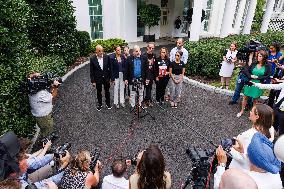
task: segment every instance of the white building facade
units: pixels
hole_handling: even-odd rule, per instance
[[[140,20],[139,14],[139,10],[144,3],[158,5],[161,9],[161,17],[159,25],[151,28],[150,32],[155,35],[156,39],[163,37],[189,37],[189,40],[196,41],[201,37],[208,37],[212,36],[221,37],[225,37],[231,34],[250,33],[253,19],[257,3],[257,0],[73,0],[73,5],[75,8],[75,14],[77,22],[77,29],[83,31],[89,32],[92,40],[98,39],[121,38],[129,42],[141,41],[145,28]],[[261,32],[266,32],[268,28],[269,22],[272,18],[284,18],[283,12],[284,6],[284,0],[267,0],[265,7],[264,6],[265,13],[262,25]],[[184,19],[189,9],[193,10],[192,23],[190,24]],[[182,24],[179,30],[175,29],[174,23],[178,15],[182,20]],[[205,13],[204,19],[201,23],[202,12]]]

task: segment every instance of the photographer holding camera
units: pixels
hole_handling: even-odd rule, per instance
[[[102,168],[100,161],[97,161],[95,167],[91,168],[90,167],[91,159],[92,161],[91,156],[89,151],[88,151],[83,150],[79,151],[75,158],[71,161],[71,165],[65,171],[60,183],[60,188],[63,189],[75,189],[73,188],[80,189],[89,189],[95,186],[99,183],[99,180],[100,172]],[[92,169],[94,170],[89,170]]]
[[[114,160],[111,167],[112,173],[113,174],[104,177],[102,185],[102,189],[128,189],[129,187],[129,182],[126,178],[125,180],[124,174],[126,173],[127,167],[127,162],[128,160],[122,159],[124,158],[120,158]]]
[[[32,115],[34,116],[37,124],[40,129],[40,138],[43,138],[50,134],[53,130],[53,126],[52,109],[53,108],[52,101],[53,97],[50,90],[50,87],[56,87],[61,83],[57,80],[54,80],[51,86],[47,86],[43,88],[40,87],[36,88],[36,89],[35,93],[30,93],[29,96],[29,101]],[[37,78],[43,76],[39,73],[35,72],[35,73],[30,74],[28,79],[30,82]],[[41,85],[40,83],[37,85]]]
[[[21,153],[18,155],[18,159],[19,169],[20,169],[19,173],[12,173],[9,178],[18,178],[18,179],[21,183],[21,188],[24,189],[28,189],[45,188],[47,187],[49,182],[53,182],[58,185],[63,175],[65,169],[69,163],[70,159],[70,155],[68,151],[66,151],[66,155],[64,157],[60,155],[60,169],[58,170],[56,174],[48,178],[37,182],[31,183],[29,183],[28,179],[28,175],[27,171],[30,170],[35,170],[39,169],[47,164],[51,161],[53,160],[53,155],[47,155],[43,158],[38,158],[36,157],[32,158],[28,158],[28,157],[25,153]]]
[[[225,88],[228,89],[229,87],[230,81],[235,65],[234,65],[237,60],[237,46],[236,42],[232,42],[234,43],[231,43],[230,48],[226,50],[223,57],[222,66],[220,70],[219,74],[221,77],[221,88]]]
[[[281,164],[274,154],[273,149],[273,142],[269,141],[267,137],[259,132],[256,132],[253,136],[249,145],[247,149],[247,154],[249,161],[249,170],[239,169],[247,174],[254,180],[257,185],[259,189],[282,189],[282,185],[279,173],[281,166]],[[220,184],[223,179],[223,175],[225,171],[225,166],[227,162],[227,157],[225,152],[221,146],[216,150],[218,162],[217,170],[214,176],[214,189],[223,188]],[[238,145],[241,150],[242,144],[238,141]],[[237,179],[237,176],[231,179]]]

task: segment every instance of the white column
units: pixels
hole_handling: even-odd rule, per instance
[[[189,41],[198,41],[200,36],[201,26],[201,19],[202,13],[203,3],[200,2],[200,0],[194,0],[193,10],[192,21],[190,28],[190,36]]]
[[[279,7],[279,11],[281,12],[283,8],[284,4],[284,0],[281,0],[281,3]]]
[[[241,0],[241,2],[240,3],[237,11],[238,11],[236,18],[236,19],[234,27],[234,33],[239,34],[241,30],[241,24],[244,13],[246,2],[248,0]]]
[[[257,0],[250,0],[250,2],[246,17],[243,30],[243,34],[250,34],[251,26],[252,26],[253,18],[254,16],[257,3]]]
[[[90,35],[91,36],[90,16],[89,15],[89,6],[88,1],[73,0],[72,4],[75,8],[74,16],[75,16],[77,23],[76,28],[80,31],[87,31]]]
[[[275,2],[275,0],[268,0],[266,6],[266,8],[262,23],[260,31],[262,33],[266,33],[268,29],[269,23],[271,18],[272,12],[273,14],[273,9]]]
[[[233,16],[235,12],[237,3],[237,0],[227,0],[226,2],[224,15],[223,16],[222,24],[221,28],[220,37],[223,38],[229,35],[232,31],[232,27],[234,16]]]

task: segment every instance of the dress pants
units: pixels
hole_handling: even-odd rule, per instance
[[[100,82],[96,83],[97,95],[98,105],[102,106],[102,86],[104,86],[105,96],[106,101],[105,99],[105,101],[106,105],[110,106],[110,90],[109,92],[110,86],[110,81],[104,79],[102,82]]]
[[[119,78],[117,78],[115,79],[114,92],[114,104],[117,105],[119,104],[119,96],[120,98],[120,103],[123,104],[125,103],[124,92],[125,84],[123,80],[123,73],[121,72],[119,72]]]

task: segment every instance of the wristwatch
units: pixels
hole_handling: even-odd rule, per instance
[[[219,163],[219,166],[224,167],[226,167],[226,164],[224,163]]]

